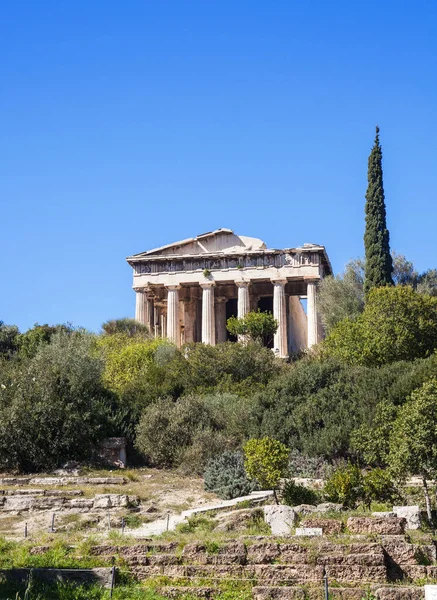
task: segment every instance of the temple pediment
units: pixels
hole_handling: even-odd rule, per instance
[[[253,251],[266,250],[266,245],[261,239],[245,236],[236,235],[231,229],[217,229],[217,230],[199,235],[194,238],[190,238],[141,253],[136,254],[128,258],[143,258],[157,256],[170,256],[175,257],[180,256],[210,254],[221,253],[230,254],[234,253],[239,254]]]

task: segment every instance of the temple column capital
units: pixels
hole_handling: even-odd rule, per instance
[[[209,289],[215,287],[215,285],[216,285],[214,281],[208,281],[206,282],[200,282],[199,284],[202,289]]]
[[[245,287],[247,288],[250,284],[251,283],[250,280],[246,281],[240,280],[236,280],[235,283],[236,286],[240,288],[241,287]]]

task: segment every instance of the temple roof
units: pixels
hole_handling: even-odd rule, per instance
[[[269,253],[296,252],[302,254],[314,252],[321,254],[323,263],[327,274],[332,273],[332,268],[324,246],[312,243],[306,243],[299,247],[282,249],[268,249],[263,240],[253,237],[238,235],[228,228],[223,228],[201,234],[195,237],[182,240],[140,253],[127,257],[127,262],[132,266],[138,263],[159,261],[171,259],[179,260],[193,256],[200,256],[209,257],[216,256]]]
[[[216,253],[242,253],[254,251],[265,250],[267,245],[260,239],[246,236],[236,235],[231,229],[223,228],[214,231],[201,234],[193,238],[189,238],[141,253],[128,257],[128,260],[156,256],[167,256],[198,255]]]

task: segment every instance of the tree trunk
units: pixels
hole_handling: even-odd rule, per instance
[[[279,501],[277,496],[276,489],[273,489],[274,498],[276,502],[276,504],[280,505],[279,504]]]
[[[431,504],[428,486],[426,479],[426,477],[423,477],[423,484],[425,499],[427,516],[431,527],[433,523],[432,518],[431,508]]]

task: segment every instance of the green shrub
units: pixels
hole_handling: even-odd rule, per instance
[[[285,482],[282,492],[282,499],[284,503],[290,506],[296,506],[302,504],[318,505],[320,499],[320,495],[316,491],[297,484],[291,478]]]
[[[281,478],[285,475],[288,465],[289,449],[283,444],[277,440],[267,437],[260,439],[251,439],[244,445],[245,463],[245,468],[248,475],[249,479],[257,481],[262,489],[273,489],[277,502],[276,492]]]
[[[176,530],[180,533],[185,534],[199,532],[210,532],[214,530],[217,524],[211,518],[204,516],[198,515],[194,515],[188,518],[187,522],[181,523],[177,525]]]
[[[261,312],[258,308],[258,311],[250,311],[242,318],[238,318],[234,316],[230,317],[227,322],[227,329],[232,335],[241,336],[254,342],[267,346],[272,342],[278,327],[278,323],[271,312]]]
[[[217,457],[210,460],[207,465],[204,474],[204,480],[205,490],[216,493],[221,499],[231,499],[249,494],[256,488],[256,483],[248,480],[244,465],[244,459],[241,452],[237,452],[227,451]]]
[[[396,503],[400,499],[400,495],[391,476],[388,471],[380,468],[375,468],[365,475],[363,481],[363,501],[366,506],[370,507],[372,502],[380,502],[392,504]]]
[[[363,498],[363,476],[358,466],[349,463],[347,466],[341,467],[335,470],[326,482],[324,489],[324,494],[327,500],[334,502],[342,503],[345,507],[352,508]]]

